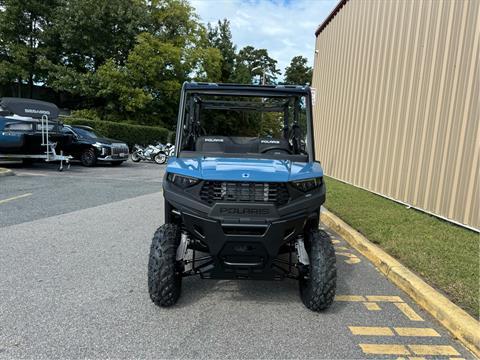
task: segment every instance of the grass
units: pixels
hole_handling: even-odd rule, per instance
[[[464,309],[478,320],[479,314],[479,286],[480,259],[479,254],[480,234],[413,209],[408,209],[403,205],[366,191],[330,178],[326,178],[327,194],[326,207],[387,252],[399,260],[433,286],[440,290],[455,303]]]

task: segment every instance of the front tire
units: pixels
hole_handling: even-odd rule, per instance
[[[165,163],[167,159],[167,158],[166,154],[161,152],[155,155],[154,158],[155,163],[160,164],[160,165]]]
[[[324,230],[314,229],[308,233],[306,244],[310,264],[306,273],[302,274],[299,281],[300,293],[302,301],[306,307],[313,311],[319,311],[327,309],[333,302],[336,289],[336,263],[335,252],[329,236]]]
[[[177,225],[171,224],[164,224],[156,230],[151,244],[148,268],[148,287],[150,298],[157,306],[168,307],[174,305],[180,297],[181,289],[182,275],[179,271],[176,259],[176,252],[180,242],[180,229]]]
[[[91,167],[95,165],[97,161],[95,150],[92,148],[88,148],[83,151],[80,157],[80,160],[82,165],[87,167]]]
[[[131,155],[131,160],[134,162],[140,162],[141,159],[137,152],[138,151],[134,151]]]

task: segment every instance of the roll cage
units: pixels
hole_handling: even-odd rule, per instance
[[[307,86],[271,85],[249,85],[185,82],[182,87],[177,124],[175,157],[190,157],[194,155],[209,156],[222,156],[222,154],[184,150],[186,144],[195,144],[196,140],[202,136],[202,125],[200,121],[200,109],[207,110],[236,110],[250,112],[272,112],[283,113],[283,137],[290,142],[293,154],[292,160],[315,162],[315,156],[313,136],[311,89]],[[304,97],[306,110],[305,144],[301,145],[299,121],[300,105],[300,97]],[[236,96],[240,99],[247,97],[257,97],[275,99],[275,102],[252,102],[234,99]],[[251,153],[245,154],[238,153],[235,157],[250,157],[277,158],[279,155],[261,154],[256,155]],[[226,100],[210,99],[215,96],[228,97]],[[291,115],[288,109],[293,104],[293,112]]]

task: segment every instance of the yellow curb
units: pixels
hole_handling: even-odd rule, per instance
[[[416,275],[406,267],[347,224],[342,220],[327,210],[322,208],[321,215],[321,221],[327,226],[331,228],[338,233],[353,247],[372,262],[387,278],[404,291],[423,308],[427,311],[447,329],[463,344],[478,357],[480,358],[480,322],[475,319]]]
[[[0,167],[0,177],[5,176],[15,175],[14,174],[12,170]]]

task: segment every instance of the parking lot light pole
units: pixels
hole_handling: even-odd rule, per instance
[[[266,74],[265,70],[263,66],[257,66],[251,69],[252,72],[258,69],[261,69],[262,71],[261,81],[261,85],[265,85],[266,83]]]

